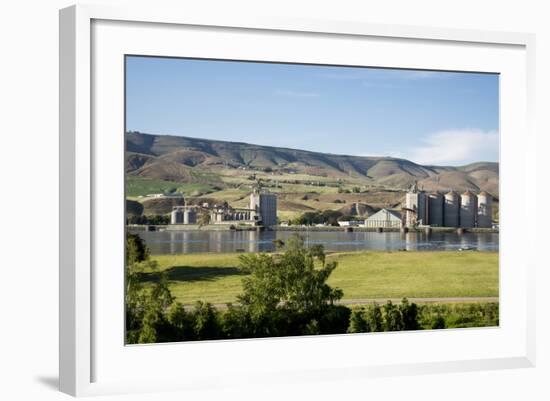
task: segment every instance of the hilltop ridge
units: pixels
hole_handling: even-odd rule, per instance
[[[356,186],[370,188],[393,190],[405,190],[416,181],[426,190],[486,191],[498,197],[499,165],[493,162],[478,162],[462,166],[439,166],[421,165],[405,159],[390,157],[379,157],[342,155],[244,143],[165,135],[155,135],[137,132],[128,132],[126,136],[126,171],[129,175],[143,178],[193,184],[208,184],[222,188],[238,185],[239,179],[254,173],[266,180],[284,182],[293,180],[297,184],[312,182],[325,183],[336,182],[340,186]],[[361,153],[368,153],[368,149],[362,149]]]

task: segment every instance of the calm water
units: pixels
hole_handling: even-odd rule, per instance
[[[422,233],[412,233],[402,234],[398,232],[386,232],[382,233],[370,232],[302,232],[308,245],[323,244],[327,251],[391,250],[428,250],[432,251],[447,250],[457,250],[461,248],[470,248],[485,251],[498,251],[499,245],[499,237],[497,233],[466,233],[460,236],[455,233],[432,233],[429,237]],[[279,239],[285,241],[293,232],[277,231],[258,232],[254,231],[183,231],[179,232],[163,231],[161,232],[137,232],[145,240],[152,254],[168,254],[210,252],[267,252],[275,250],[274,240]]]

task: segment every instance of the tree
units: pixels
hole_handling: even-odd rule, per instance
[[[350,318],[350,322],[348,330],[349,333],[360,333],[369,332],[370,330],[368,323],[365,317],[365,308],[361,307],[357,309],[353,309]]]
[[[241,306],[236,307],[231,304],[227,304],[227,310],[221,316],[221,326],[222,336],[225,338],[242,338],[251,337],[255,334],[249,316]]]
[[[204,210],[200,212],[198,218],[198,222],[201,226],[210,224],[210,215],[208,211],[206,210]]]
[[[333,289],[326,282],[332,272],[336,267],[336,262],[327,263],[322,246],[318,246],[308,250],[304,245],[302,236],[294,235],[286,241],[285,253],[279,255],[253,254],[240,256],[240,268],[249,275],[243,279],[243,293],[238,296],[238,300],[249,317],[252,325],[263,335],[275,335],[280,332],[282,320],[291,316],[296,320],[302,320],[309,323],[314,319],[319,323],[323,314],[327,312],[330,306],[344,295],[340,289]],[[311,330],[314,326],[308,326]]]
[[[197,301],[191,315],[192,326],[195,339],[200,340],[216,339],[220,337],[221,331],[219,321],[218,313],[214,307],[208,302]]]
[[[145,287],[140,279],[145,272],[157,271],[158,267],[156,262],[150,260],[148,250],[144,242],[138,235],[128,234],[126,240],[126,295],[125,293],[127,341],[131,343],[146,343],[162,341],[166,341],[167,337],[165,331],[165,311],[173,302],[173,298],[168,287],[166,275],[162,273],[157,273],[158,279],[152,286]]]
[[[366,307],[362,307],[353,310],[350,319],[350,324],[348,330],[349,333],[370,332],[379,332],[384,330],[384,323],[380,306],[375,303]]]
[[[338,219],[343,215],[341,212],[333,210],[326,210],[321,213],[321,217],[324,223],[334,226],[338,226]]]
[[[418,320],[418,309],[416,303],[409,303],[407,299],[404,298],[399,306],[399,310],[401,314],[403,323],[403,330],[416,330],[421,329]]]
[[[375,332],[380,332],[384,330],[383,318],[381,309],[379,305],[375,303],[375,304],[368,306],[366,314],[366,318],[370,331]]]
[[[384,331],[399,331],[403,329],[403,322],[401,314],[398,308],[389,300],[383,307],[384,311]]]
[[[445,329],[446,327],[445,319],[440,315],[438,314],[433,320],[431,323],[431,329]]]
[[[136,263],[145,261],[149,256],[149,252],[144,242],[138,234],[126,233],[126,245],[125,249],[126,255],[126,265],[132,265]]]
[[[295,224],[300,225],[306,225],[323,224],[323,223],[336,226],[338,225],[338,219],[342,216],[342,212],[331,210],[323,210],[325,211],[308,212],[304,213],[299,217],[295,220]]]
[[[180,340],[178,341],[193,339],[192,324],[192,318],[191,314],[186,311],[183,305],[179,302],[174,302],[170,307],[167,312],[167,321],[172,325],[175,339]]]

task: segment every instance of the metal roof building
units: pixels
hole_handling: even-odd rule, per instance
[[[370,216],[365,220],[365,227],[382,228],[400,228],[402,224],[402,219],[400,213],[396,211],[385,209],[381,209],[381,210]]]

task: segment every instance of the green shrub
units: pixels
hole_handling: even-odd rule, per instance
[[[433,329],[444,329],[446,328],[445,324],[445,320],[441,315],[437,315],[433,320],[430,328]]]
[[[369,332],[370,330],[367,320],[365,316],[365,307],[360,307],[352,310],[350,317],[350,320],[348,329],[348,333],[360,333]]]
[[[403,330],[404,326],[402,316],[400,311],[397,306],[395,306],[390,300],[383,306],[384,316],[383,314],[384,320],[384,331],[398,331]]]
[[[323,312],[320,317],[319,322],[320,333],[325,334],[343,334],[347,332],[349,325],[351,313],[351,309],[345,306],[341,305],[331,305],[325,310]]]
[[[221,330],[217,311],[210,303],[206,303],[201,301],[197,301],[193,310],[191,313],[191,317],[194,339],[199,340],[204,340],[219,339],[221,336]]]
[[[375,332],[380,332],[384,330],[384,325],[381,308],[377,303],[368,306],[366,310],[366,318],[368,326],[370,331]]]
[[[418,321],[418,309],[416,303],[409,303],[407,299],[404,298],[398,308],[401,314],[402,322],[403,326],[403,330],[417,330],[421,328]]]

